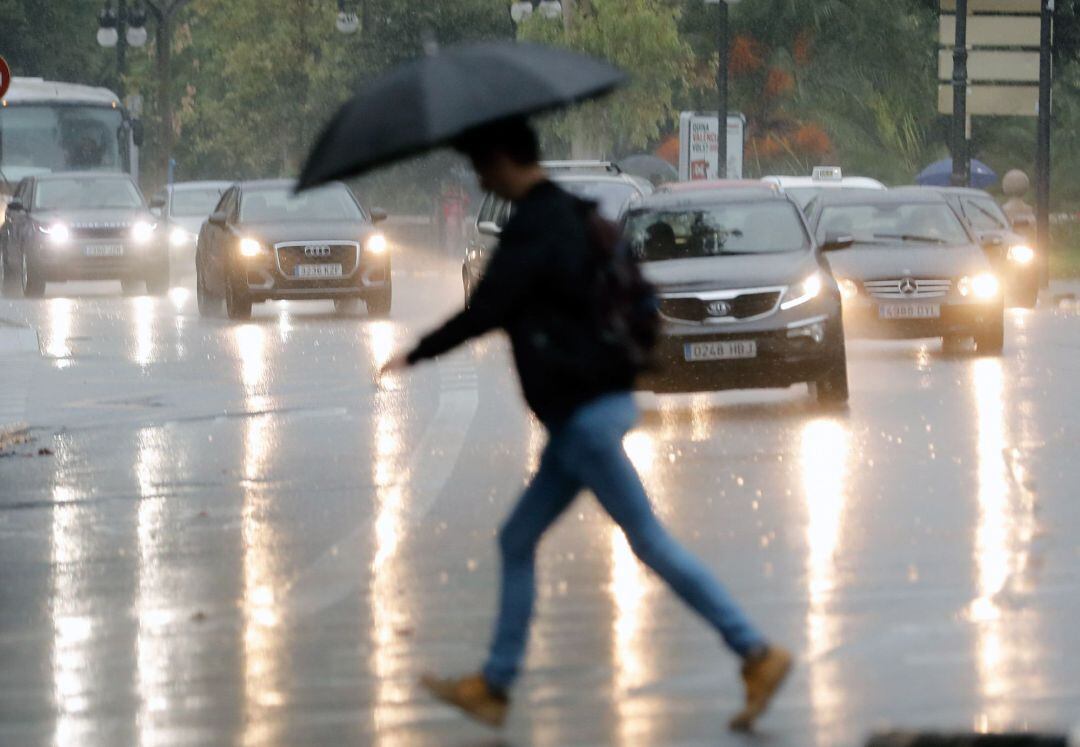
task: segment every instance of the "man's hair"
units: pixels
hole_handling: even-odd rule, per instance
[[[536,133],[524,118],[512,118],[479,127],[466,131],[453,142],[454,148],[480,164],[489,160],[497,153],[505,154],[512,161],[520,165],[528,165],[538,163],[540,155],[539,142]]]

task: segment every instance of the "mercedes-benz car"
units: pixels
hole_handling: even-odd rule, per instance
[[[616,166],[605,162],[587,161],[547,161],[542,164],[548,172],[551,180],[567,191],[581,198],[595,202],[600,213],[611,220],[618,221],[629,206],[654,191],[652,186],[645,180],[622,173]],[[497,246],[499,234],[511,215],[513,207],[508,201],[489,193],[482,200],[475,221],[469,230],[462,267],[463,290],[466,304]]]
[[[176,182],[165,187],[150,200],[150,209],[159,218],[161,234],[167,238],[170,255],[170,264],[174,273],[181,272],[186,275],[194,272],[194,258],[197,238],[203,224],[214,209],[224,191],[233,184],[228,181],[193,181],[189,182]]]
[[[25,297],[41,297],[48,283],[76,280],[120,280],[125,293],[139,292],[144,286],[152,294],[165,293],[169,287],[168,255],[157,229],[157,219],[151,214],[139,189],[128,175],[97,172],[32,175],[22,180],[7,207],[6,218],[0,230],[0,269],[5,293],[20,291]]]
[[[1036,250],[1032,242],[1014,231],[1010,221],[993,197],[983,190],[959,187],[922,187],[942,194],[980,242],[993,267],[1005,283],[1005,298],[1009,305],[1032,309],[1037,303],[1040,284],[1039,269],[1041,264]]]
[[[196,252],[196,279],[198,307],[204,317],[218,314],[223,300],[228,316],[233,319],[249,318],[253,304],[273,299],[332,299],[340,313],[352,312],[363,300],[370,315],[383,316],[389,314],[392,300],[391,258],[387,239],[374,225],[387,216],[382,210],[366,210],[346,185],[337,183],[295,194],[293,181],[286,180],[245,181],[231,186],[224,194],[199,233]]]
[[[850,237],[851,247],[828,254],[828,261],[844,296],[844,314],[849,334],[888,338],[917,338],[940,337],[948,344],[973,337],[979,353],[1000,354],[1004,343],[1004,309],[1002,284],[977,240],[939,193],[918,187],[887,190],[835,190],[820,193],[808,206],[809,221],[818,241],[829,242],[839,237]]]
[[[675,392],[784,387],[807,381],[820,404],[842,404],[848,400],[848,383],[840,291],[822,257],[822,251],[843,245],[843,238],[826,247],[816,244],[796,203],[791,198],[764,185],[752,187],[657,193],[631,208],[624,223],[627,240],[644,273],[658,291],[663,330],[658,352],[660,369],[643,378],[639,386],[656,392]]]

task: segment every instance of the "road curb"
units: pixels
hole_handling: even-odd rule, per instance
[[[0,452],[23,439],[27,429],[25,418],[26,401],[32,376],[41,359],[37,332],[26,325],[0,318]]]

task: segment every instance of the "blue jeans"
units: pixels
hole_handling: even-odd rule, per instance
[[[765,640],[703,564],[681,546],[667,532],[654,515],[641,482],[621,443],[624,435],[632,428],[639,415],[630,392],[605,395],[580,407],[567,420],[549,426],[549,440],[541,458],[539,469],[498,535],[502,562],[501,596],[495,634],[483,673],[489,684],[505,690],[513,683],[524,655],[535,592],[535,551],[542,536],[584,487],[592,491],[606,512],[621,528],[636,556],[659,575],[686,604],[707,621],[736,653],[744,657],[765,645]]]

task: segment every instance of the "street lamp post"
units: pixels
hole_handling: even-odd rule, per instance
[[[533,15],[534,11],[547,20],[554,20],[562,17],[563,10],[562,3],[558,0],[518,0],[510,4],[510,11],[511,19],[515,26],[519,25]]]
[[[115,10],[108,2],[99,14],[99,26],[96,37],[99,45],[105,48],[116,48],[117,72],[117,89],[122,99],[124,95],[123,77],[126,71],[126,52],[128,46],[143,47],[147,41],[146,20],[146,11],[141,2],[137,2],[129,11],[127,5],[127,0],[118,0]]]
[[[729,106],[729,22],[729,5],[738,2],[738,0],[705,0],[705,4],[714,4],[718,6],[718,26],[717,35],[718,63],[716,81],[718,99],[717,134],[717,178],[724,179],[727,175],[727,114]]]

